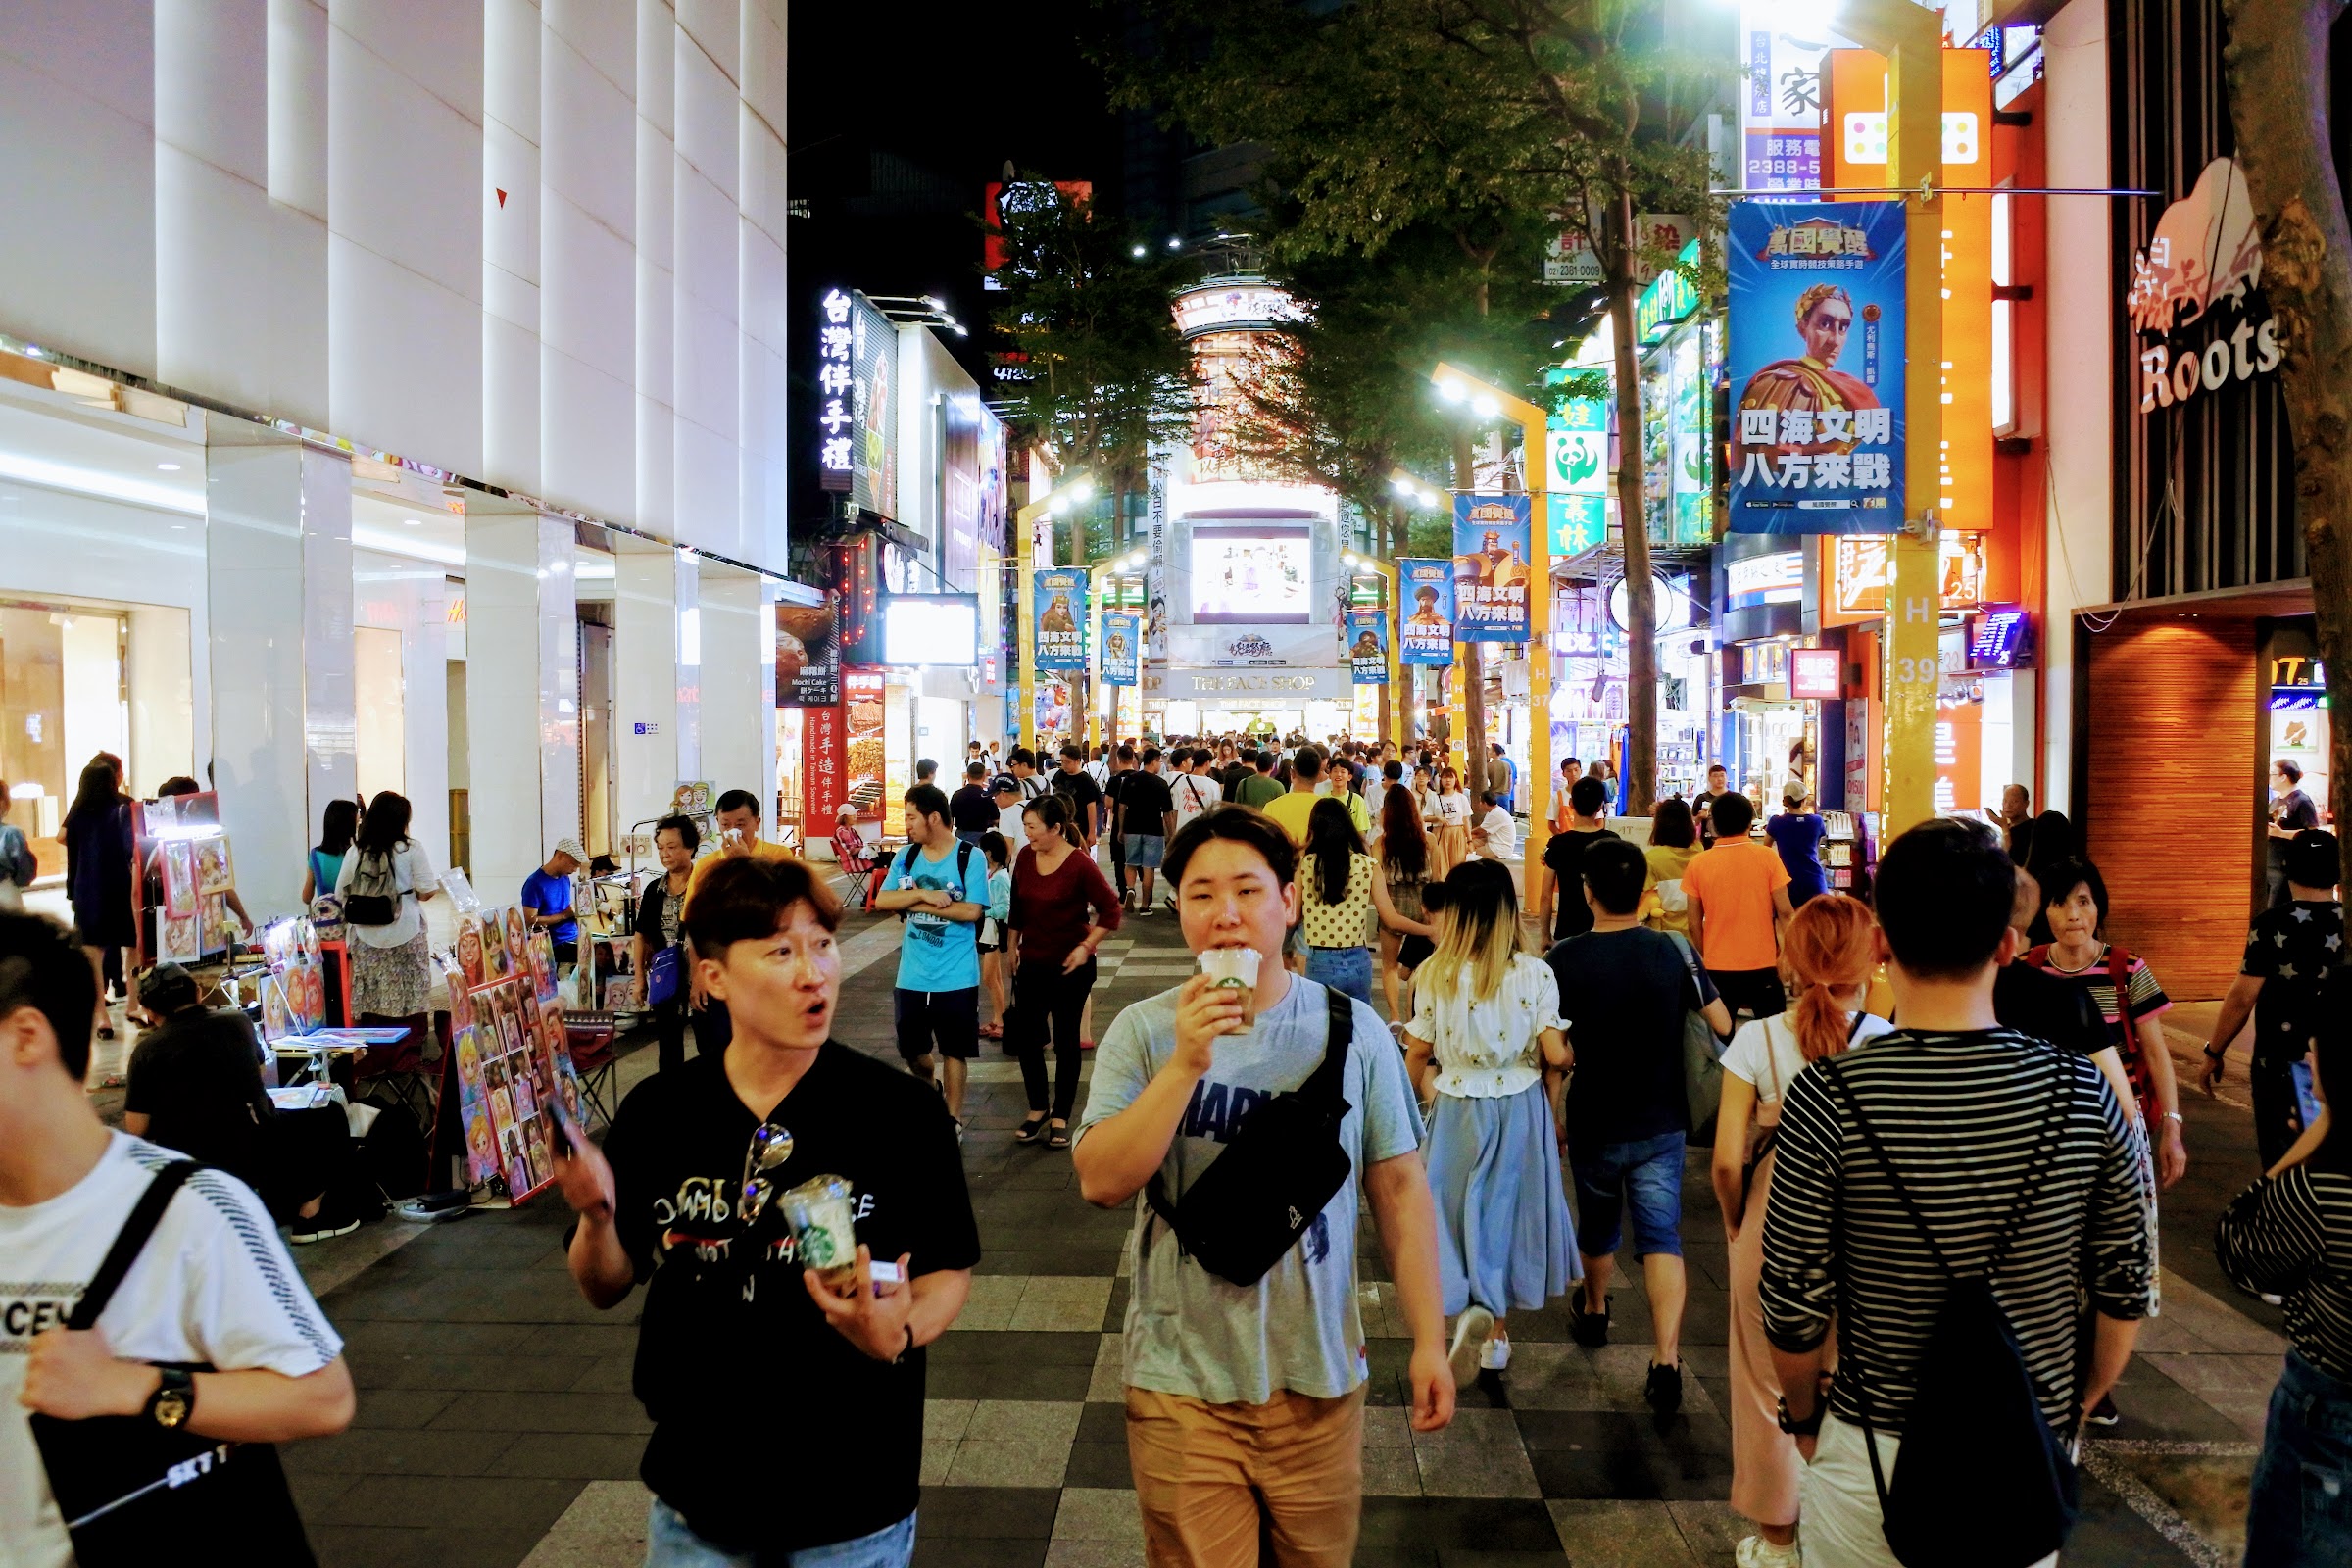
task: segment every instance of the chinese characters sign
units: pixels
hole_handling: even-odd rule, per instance
[[[1546,434],[1547,462],[1547,545],[1549,558],[1555,562],[1573,558],[1600,545],[1606,536],[1606,494],[1608,483],[1608,436],[1606,405],[1601,398],[1571,397],[1561,399],[1549,419]]]
[[[1346,617],[1346,629],[1352,679],[1356,685],[1382,685],[1388,682],[1388,617],[1385,609],[1348,611]]]
[[[1905,248],[1903,208],[1895,201],[1822,205],[1740,202],[1730,213],[1731,384],[1737,389],[1732,431],[1731,531],[1765,533],[1872,533],[1899,531],[1904,517],[1903,421]]]
[[[1529,636],[1531,498],[1525,493],[1454,496],[1454,566],[1457,641],[1524,643]]]
[[[1035,669],[1080,671],[1087,667],[1083,633],[1088,619],[1088,575],[1080,569],[1054,569],[1032,573],[1036,630]]]
[[[896,326],[858,293],[834,287],[821,298],[817,340],[819,473],[821,489],[848,493],[853,506],[895,518],[897,506],[895,373],[898,342]]]
[[[1110,686],[1131,687],[1139,685],[1142,617],[1136,613],[1106,612],[1102,618],[1102,680]]]
[[[834,706],[841,701],[839,629],[835,602],[829,597],[822,606],[776,605],[775,610],[776,628],[775,684],[777,708],[813,708]]]
[[[1452,562],[1444,559],[1406,558],[1399,561],[1400,628],[1399,647],[1400,662],[1408,665],[1446,667],[1452,663],[1452,631],[1454,589]]]
[[[1825,52],[1846,40],[1817,25],[1808,25],[1774,0],[1742,0],[1740,22],[1744,83],[1739,99],[1742,159],[1740,183],[1746,189],[1811,191],[1821,185],[1822,65]]]

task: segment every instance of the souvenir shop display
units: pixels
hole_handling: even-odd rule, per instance
[[[553,948],[544,932],[532,932],[521,909],[468,911],[461,918],[455,956],[442,960],[450,998],[451,1034],[468,1176],[473,1183],[502,1183],[511,1201],[522,1202],[553,1182],[556,1111],[560,1104],[578,1122],[582,1097],[555,995]]]

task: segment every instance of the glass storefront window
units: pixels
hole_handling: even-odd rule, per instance
[[[7,820],[27,835],[44,876],[64,871],[64,853],[57,837],[83,765],[99,751],[125,756],[128,723],[123,683],[124,618],[110,612],[20,602],[0,602],[0,776],[11,793]]]

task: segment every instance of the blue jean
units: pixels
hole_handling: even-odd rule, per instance
[[[1594,1258],[1615,1252],[1621,1243],[1625,1210],[1631,1210],[1636,1255],[1681,1255],[1680,1211],[1687,1138],[1683,1132],[1674,1132],[1643,1140],[1596,1145],[1570,1135],[1570,1162],[1577,1195],[1576,1226],[1581,1253]]]
[[[917,1513],[910,1513],[898,1523],[871,1534],[838,1543],[792,1551],[779,1558],[773,1553],[733,1552],[698,1537],[680,1513],[657,1496],[650,1507],[646,1568],[907,1568],[916,1541]]]
[[[1310,946],[1306,948],[1305,977],[1350,996],[1370,1005],[1373,1001],[1371,991],[1373,972],[1371,950],[1367,948],[1323,948]]]
[[[2352,1563],[2352,1384],[2331,1376],[2291,1348],[2269,1406],[2264,1445],[2251,1481],[2244,1568],[2344,1568]]]

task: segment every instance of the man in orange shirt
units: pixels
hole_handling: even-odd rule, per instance
[[[1690,936],[1724,1003],[1738,1018],[1763,1018],[1785,1012],[1788,1000],[1778,972],[1780,933],[1793,913],[1788,894],[1789,874],[1772,846],[1749,838],[1755,807],[1742,792],[1721,794],[1711,805],[1717,835],[1715,845],[1692,859],[1684,874]]]

